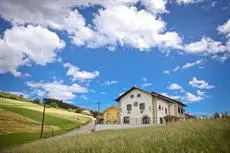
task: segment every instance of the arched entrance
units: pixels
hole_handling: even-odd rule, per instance
[[[148,116],[144,116],[142,119],[142,124],[150,124],[150,118]]]

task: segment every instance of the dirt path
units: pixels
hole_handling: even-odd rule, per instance
[[[73,129],[72,131],[59,135],[52,137],[46,139],[48,140],[55,140],[60,139],[64,137],[75,136],[84,134],[88,134],[92,132],[92,130],[95,130],[95,120],[94,118],[91,122],[86,125],[83,126],[77,129]]]

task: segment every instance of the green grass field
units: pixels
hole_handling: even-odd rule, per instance
[[[221,120],[208,120],[200,121],[202,120],[191,121],[183,123],[174,123],[164,126],[152,127],[148,128],[128,129],[116,131],[106,131],[96,132],[89,135],[85,135],[73,137],[66,137],[62,139],[56,140],[43,140],[28,144],[8,150],[5,150],[5,152],[20,153],[30,153],[32,152],[37,153],[41,152],[45,153],[58,152],[73,153],[71,152],[88,153],[158,153],[225,153],[229,153],[230,149],[230,119],[223,119]]]
[[[29,142],[40,138],[40,133],[42,117],[42,113],[43,107],[42,105],[34,104],[30,102],[24,102],[15,100],[7,99],[0,98],[0,149],[17,145]],[[79,128],[80,126],[85,124],[91,120],[91,117],[86,116],[64,110],[51,108],[47,108],[45,118],[44,125],[45,123],[43,137],[48,137],[67,132],[68,131],[74,128]]]

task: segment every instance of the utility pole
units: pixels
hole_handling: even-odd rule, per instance
[[[100,102],[96,103],[98,104],[98,112],[97,119],[97,123],[99,123],[100,113]]]
[[[40,138],[42,138],[43,132],[44,121],[45,115],[45,110],[46,104],[45,101],[43,105],[44,105],[43,111],[42,124],[41,129],[41,133]]]

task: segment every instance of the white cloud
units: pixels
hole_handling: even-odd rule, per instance
[[[176,66],[173,70],[173,72],[175,72],[179,70],[180,68],[180,66]]]
[[[205,94],[206,93],[200,90],[197,90],[196,93],[198,96],[204,96]]]
[[[195,94],[189,92],[185,92],[181,95],[171,95],[164,92],[165,93],[160,93],[163,95],[176,100],[183,101],[185,103],[191,103],[198,102],[205,99],[205,95],[201,95]]]
[[[67,101],[71,100],[75,98],[77,93],[80,94],[89,92],[88,91],[88,89],[79,85],[75,83],[71,85],[63,84],[63,82],[59,81],[56,81],[52,82],[26,82],[27,86],[31,87],[37,95],[50,98],[61,99],[65,101]]]
[[[142,79],[143,81],[142,87],[144,88],[147,87],[152,86],[152,83],[150,82],[148,82],[147,78],[144,78]]]
[[[23,25],[21,24],[31,23],[40,25],[45,26],[49,26],[56,29],[62,29],[63,27],[63,19],[67,16],[69,12],[71,7],[74,6],[73,2],[65,2],[61,0],[59,0],[55,1],[55,3],[51,0],[44,0],[40,1],[26,0],[17,1],[13,0],[1,0],[0,5],[0,12],[1,16],[7,20],[11,21],[14,24],[18,24]]]
[[[174,83],[173,83],[167,88],[170,90],[181,90],[182,88],[183,87],[178,84]]]
[[[118,44],[122,46],[127,45],[141,50],[148,49],[152,47],[172,48],[181,49],[182,38],[175,32],[165,32],[166,28],[166,23],[159,18],[157,18],[155,14],[167,12],[166,8],[167,0],[153,0],[149,1],[145,0],[140,0],[140,2],[147,9],[138,11],[135,5],[139,0],[120,0],[96,1],[89,0],[85,1],[67,1],[57,0],[54,4],[52,0],[39,1],[23,0],[25,1],[16,2],[12,0],[2,0],[0,3],[0,13],[3,18],[10,21],[14,24],[24,24],[28,23],[41,25],[44,26],[48,26],[54,29],[63,30],[67,31],[73,43],[79,46],[84,46],[93,48],[98,47],[108,47],[111,51],[115,49]],[[75,6],[85,6],[94,5],[97,4],[104,6],[105,8],[100,10],[93,20],[93,25],[86,25],[84,17],[76,10],[71,10]]]
[[[197,102],[203,100],[203,97],[198,95],[193,94],[189,92],[186,92],[184,98],[185,101],[190,102]]]
[[[186,63],[182,66],[176,66],[172,71],[172,72],[176,72],[180,70],[187,69],[188,69],[195,66],[199,66],[204,63],[204,60],[202,59],[198,60],[197,60],[193,62],[190,62]],[[164,70],[163,73],[168,74],[170,73],[170,70]]]
[[[162,93],[161,94],[168,97],[172,99],[178,100],[182,100],[184,98],[182,96],[176,95],[171,95],[167,93],[164,92]]]
[[[99,76],[100,73],[97,71],[92,72],[84,71],[80,71],[80,68],[77,67],[69,63],[66,63],[62,65],[64,66],[64,67],[68,69],[66,75],[71,76],[73,77],[73,81],[78,80],[82,81],[89,80],[93,79]]]
[[[163,73],[166,74],[170,74],[170,71],[168,70],[164,70]]]
[[[211,54],[215,54],[227,51],[227,47],[222,44],[222,42],[213,40],[212,39],[207,37],[203,37],[200,41],[193,42],[189,44],[186,44],[184,48],[187,53],[202,53]]]
[[[119,81],[114,81],[116,80],[111,81],[107,80],[108,81],[104,81],[101,85],[108,86],[119,83]]]
[[[204,89],[212,89],[216,87],[212,85],[211,85],[207,82],[203,80],[199,80],[195,77],[193,77],[193,78],[190,82],[189,80],[189,85],[190,85],[195,88]]]
[[[155,14],[160,13],[164,13],[168,12],[166,9],[167,0],[141,0],[141,2],[146,8],[146,9]]]
[[[187,4],[192,4],[204,1],[202,0],[176,0],[176,3],[181,4],[179,5],[184,4],[186,5]]]
[[[198,65],[202,64],[203,60],[198,60],[194,62],[189,63],[191,62],[189,62],[185,64],[180,68],[184,69],[187,69]]]
[[[230,54],[228,53],[221,55],[213,55],[211,58],[215,60],[223,63],[224,62],[230,58]]]
[[[29,25],[27,27],[17,26],[15,26],[11,29],[6,30],[4,33],[3,39],[0,39],[0,73],[4,73],[9,72],[13,74],[15,76],[19,76],[22,74],[16,70],[19,66],[28,64],[33,62],[40,65],[45,65],[54,61],[56,56],[57,52],[65,46],[64,42],[60,40],[56,33],[52,32],[45,28],[39,26],[35,26]]]
[[[25,72],[24,77],[29,77],[27,78],[31,77],[31,74],[27,73],[26,73]]]
[[[215,7],[217,3],[217,1],[212,1],[211,4],[212,7]]]
[[[146,83],[143,83],[142,87],[147,87],[152,86],[152,83],[144,82]]]
[[[220,26],[218,26],[217,31],[218,29],[219,33],[223,34],[227,35],[225,36],[229,38],[230,36],[230,18],[227,22]]]
[[[189,103],[198,102],[205,99],[206,97],[206,93],[200,90],[197,90],[195,94],[194,94],[183,89],[183,87],[175,83],[172,83],[171,85],[167,87],[167,89],[172,90],[179,90],[180,92],[175,95],[171,95],[164,92],[163,94],[162,92],[162,94],[171,98],[174,99],[182,101],[186,103]],[[209,88],[212,86],[205,86],[205,88]],[[202,89],[204,89],[203,87]]]
[[[181,48],[181,44],[182,40],[180,36],[175,32],[165,32],[166,23],[147,11],[143,10],[138,11],[136,7],[130,7],[123,5],[119,5],[100,10],[98,15],[96,15],[93,21],[95,25],[95,29],[97,33],[97,35],[91,38],[93,39],[87,42],[89,47],[110,46],[115,46],[119,45],[123,46],[125,45],[129,46],[143,50],[148,49],[152,47],[175,48]]]

